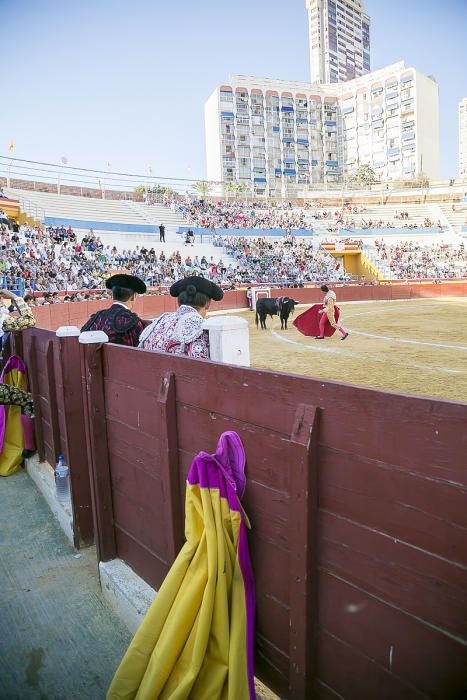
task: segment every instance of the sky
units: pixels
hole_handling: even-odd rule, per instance
[[[8,143],[15,142],[14,157],[58,164],[65,156],[70,166],[106,169],[123,172],[148,174],[150,167],[155,176],[199,179],[205,177],[204,103],[216,86],[226,82],[232,73],[304,81],[309,81],[308,36],[305,0],[214,0],[166,2],[161,0],[83,0],[79,2],[48,0],[0,0],[0,44],[4,97],[0,114],[0,155],[8,155]],[[365,0],[365,8],[371,17],[371,63],[374,70],[399,60],[438,80],[440,92],[440,175],[444,178],[458,175],[458,141],[457,104],[467,93],[467,43],[464,36],[467,25],[467,0]]]

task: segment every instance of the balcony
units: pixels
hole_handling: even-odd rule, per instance
[[[414,100],[412,97],[411,99],[405,100],[402,102],[401,107],[402,114],[406,114],[409,112],[413,112],[414,106]]]

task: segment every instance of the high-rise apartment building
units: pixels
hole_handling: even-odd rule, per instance
[[[411,180],[422,171],[433,180],[439,177],[438,86],[434,80],[399,62],[346,83],[320,85],[241,76],[233,76],[228,83],[217,88],[205,104],[205,115],[208,180],[224,182],[241,182],[252,195],[273,196],[305,190],[307,185],[321,185],[342,182],[361,165],[369,164],[381,180]]]
[[[463,178],[467,176],[467,96],[459,104],[459,176]]]
[[[364,12],[362,0],[306,0],[308,15],[310,46],[310,65],[311,83],[337,83],[355,79],[370,71],[370,17]]]

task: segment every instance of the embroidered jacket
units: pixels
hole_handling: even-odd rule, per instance
[[[326,294],[323,300],[323,307],[325,308],[325,312],[330,323],[333,328],[338,328],[335,319],[335,308],[336,296],[335,291],[329,290]]]
[[[110,308],[101,310],[91,316],[81,329],[82,332],[89,331],[100,330],[105,332],[109,338],[109,342],[123,345],[137,347],[144,325],[142,321],[137,315],[121,304],[114,303]]]
[[[151,323],[143,332],[140,339],[139,347],[156,352],[165,352],[178,355],[185,355],[192,358],[205,359],[210,359],[209,344],[209,333],[202,328],[203,318],[194,308],[182,304],[176,312],[165,313]]]

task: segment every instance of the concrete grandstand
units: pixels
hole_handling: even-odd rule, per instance
[[[115,246],[119,250],[133,250],[137,247],[153,248],[157,254],[191,251],[198,256],[218,259],[221,255],[227,264],[235,262],[225,241],[226,237],[281,239],[286,234],[297,240],[304,240],[316,251],[325,243],[334,242],[337,248],[329,253],[339,259],[344,268],[352,260],[352,265],[345,269],[355,278],[384,279],[407,277],[381,255],[381,248],[374,244],[381,239],[390,241],[389,247],[410,243],[409,256],[430,256],[438,245],[451,246],[455,252],[464,242],[467,228],[467,202],[462,185],[398,191],[370,188],[361,191],[311,190],[298,200],[251,201],[239,198],[223,200],[198,194],[149,197],[127,182],[122,190],[97,188],[89,175],[79,186],[55,183],[44,173],[43,181],[39,182],[20,179],[0,178],[0,184],[13,184],[3,188],[4,195],[20,202],[22,212],[30,216],[43,227],[71,227],[80,239],[92,230],[105,246]],[[455,265],[445,267],[457,277],[465,275],[465,256],[455,253]],[[360,240],[358,253],[341,249],[344,240]],[[196,236],[196,247],[185,247],[185,232],[191,228]],[[159,224],[165,225],[165,243],[159,243]],[[355,265],[356,256],[366,264]]]

